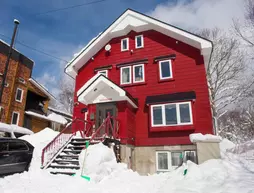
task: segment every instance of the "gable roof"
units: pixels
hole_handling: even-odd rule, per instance
[[[49,92],[47,88],[46,88],[35,80],[36,79],[30,78],[29,77],[29,82],[35,86],[37,88],[43,93],[51,99],[56,100],[56,98]]]
[[[135,11],[128,8],[124,13],[117,18],[108,28],[90,41],[87,46],[85,46],[77,56],[72,59],[65,68],[65,72],[72,77],[75,78],[79,69],[85,64],[107,43],[113,38],[126,35],[132,30],[139,32],[150,30],[154,30],[180,41],[199,49],[204,58],[204,62],[206,66],[209,62],[212,49],[212,42],[199,36],[189,32],[151,17]]]

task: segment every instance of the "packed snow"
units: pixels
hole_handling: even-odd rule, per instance
[[[195,142],[221,142],[222,138],[220,136],[216,136],[211,134],[206,134],[204,135],[200,133],[192,133],[194,134],[190,134],[189,139],[190,137],[190,141],[194,143]]]
[[[85,150],[80,156],[81,165],[85,159],[84,174],[92,177],[90,182],[80,177],[80,173],[75,176],[50,175],[47,170],[41,170],[38,163],[40,159],[40,150],[51,140],[58,134],[48,128],[40,132],[23,138],[33,144],[37,153],[33,157],[31,171],[13,175],[0,179],[0,193],[12,193],[16,192],[21,193],[67,193],[71,192],[80,193],[120,193],[132,193],[136,192],[143,193],[204,193],[254,193],[254,173],[242,164],[244,163],[235,158],[239,155],[230,152],[231,148],[228,142],[223,140],[220,146],[227,155],[223,159],[211,160],[207,161],[201,165],[197,165],[189,161],[186,164],[171,172],[157,174],[146,176],[141,176],[137,173],[127,168],[125,164],[120,164],[115,162],[113,151],[101,144],[93,145],[89,146],[84,160]],[[185,177],[183,174],[186,167],[189,169]],[[250,150],[244,149],[245,153]]]
[[[43,119],[58,123],[62,124],[66,124],[68,121],[62,116],[55,113],[53,113],[53,112],[46,116],[47,115],[41,115],[41,114],[30,111],[25,111],[26,114],[29,115],[37,117]]]

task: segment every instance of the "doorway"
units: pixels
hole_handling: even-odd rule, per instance
[[[111,114],[109,115],[116,117],[117,112],[116,103],[102,103],[100,104],[96,104],[96,128],[98,128],[103,122],[107,117],[109,112]]]

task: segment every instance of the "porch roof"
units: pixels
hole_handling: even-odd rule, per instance
[[[101,74],[97,74],[94,76],[89,80],[77,91],[78,101],[86,105],[91,104],[101,103],[119,101],[128,101],[134,108],[138,108],[138,104],[136,100],[126,91],[113,82],[103,75]]]

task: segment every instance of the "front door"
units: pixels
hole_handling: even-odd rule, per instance
[[[96,128],[100,128],[99,127],[107,117],[108,115],[109,112],[110,114],[110,115],[115,117],[117,113],[116,111],[117,111],[116,107],[116,103],[103,103],[101,104],[97,104],[96,107]]]

